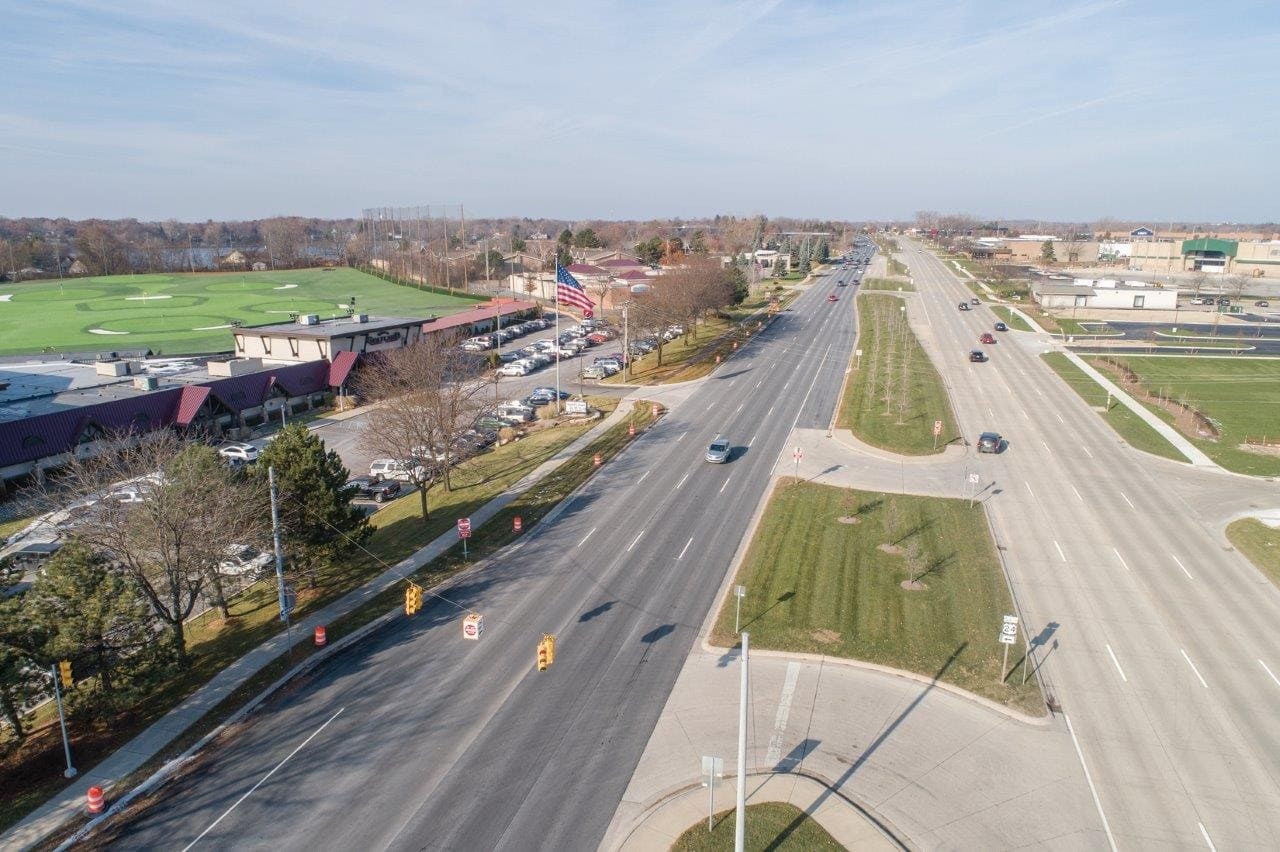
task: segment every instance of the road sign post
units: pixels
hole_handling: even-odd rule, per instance
[[[706,779],[706,784],[708,788],[708,831],[713,831],[714,803],[714,780],[723,775],[723,758],[703,755],[702,760],[702,771]]]
[[[798,466],[803,457],[803,452],[800,447],[796,447],[793,452],[793,456],[795,463],[795,476],[798,485],[799,479]]]
[[[1003,647],[1003,654],[1002,671],[1000,683],[1004,683],[1007,672],[1008,647],[1017,641],[1018,619],[1015,615],[1004,615],[999,640]]]
[[[969,485],[969,502],[971,509],[974,503],[976,486],[980,480],[980,474],[976,473],[969,473],[967,477]]]
[[[59,674],[56,667],[51,667],[55,696],[63,742],[66,765],[64,772],[64,777],[70,779],[76,775],[77,771],[73,765],[70,750],[59,680]]]
[[[457,528],[459,537],[462,541],[463,545],[463,551],[464,561],[467,557],[467,541],[471,536],[471,524],[469,516],[468,518],[459,518],[457,522]]]
[[[932,435],[933,433],[933,447],[936,451],[937,444],[937,440],[941,433],[942,429],[942,420],[935,420],[933,426]]]

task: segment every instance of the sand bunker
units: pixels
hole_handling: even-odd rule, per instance
[[[125,297],[125,300],[146,300],[169,299],[173,297],[170,295],[165,294],[161,295],[149,295]]]
[[[277,286],[272,289],[278,290],[293,289],[299,286],[296,284],[285,284]]]
[[[7,302],[12,300],[14,294],[0,294],[0,302]]]
[[[107,330],[105,329],[95,328],[93,329],[88,329],[89,333],[103,335],[126,335],[130,333],[126,331]]]
[[[198,331],[213,330],[225,329],[233,326],[230,324],[221,324],[219,325],[215,325],[203,327],[197,327],[192,330]]]

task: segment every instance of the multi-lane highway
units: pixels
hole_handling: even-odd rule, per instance
[[[1010,443],[1004,454],[974,459],[998,493],[985,503],[1030,632],[1048,640],[1040,650],[1048,688],[1069,718],[1114,845],[1123,848],[1280,848],[1280,619],[1280,593],[1241,556],[1224,547],[1219,531],[1200,521],[1183,495],[1215,486],[1191,480],[1218,478],[1224,493],[1255,493],[1254,505],[1277,505],[1275,484],[1216,473],[1183,470],[1128,448],[1039,358],[1049,341],[1030,335],[1001,335],[988,363],[970,363],[965,355],[997,319],[986,308],[960,313],[955,304],[970,294],[937,258],[905,240],[904,253],[919,292],[911,309],[949,387],[958,418],[971,441],[983,430],[1001,431]]]
[[[183,848],[189,844],[291,848],[593,848],[604,833],[738,545],[792,427],[827,425],[855,341],[853,287],[836,287],[855,273],[844,266],[812,287],[708,380],[689,387],[667,417],[592,480],[554,521],[470,576],[413,619],[403,618],[301,680],[255,715],[239,734],[208,752],[189,773],[162,788],[150,807],[114,829],[111,838],[132,848]],[[544,632],[557,635],[556,663],[544,674],[534,671],[535,645]],[[731,462],[716,466],[702,461],[709,441],[722,433],[734,446]],[[469,608],[484,613],[486,630],[478,643],[462,639],[461,617]]]

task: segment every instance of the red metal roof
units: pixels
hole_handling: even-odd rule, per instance
[[[441,330],[471,325],[475,323],[493,319],[495,312],[505,316],[532,310],[538,306],[534,303],[515,300],[495,302],[485,306],[425,322],[422,327],[424,333],[436,332]]]
[[[176,416],[176,421],[179,425],[186,426],[192,423],[209,394],[210,390],[207,386],[199,385],[187,385],[182,388],[178,410]]]
[[[635,259],[613,259],[600,262],[596,265],[605,269],[628,268],[640,268],[645,265]]]
[[[569,273],[577,275],[579,274],[586,275],[600,275],[607,274],[606,270],[591,264],[572,264],[566,268]]]
[[[329,365],[328,386],[335,388],[339,387],[345,383],[356,363],[359,357],[358,353],[347,351],[339,351]]]

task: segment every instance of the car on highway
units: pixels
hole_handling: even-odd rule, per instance
[[[376,503],[382,503],[401,494],[402,486],[399,481],[371,476],[357,476],[347,481],[345,488],[353,492],[352,496],[356,499],[369,499]]]
[[[980,342],[984,344],[996,344],[996,339],[992,333],[987,332],[980,335]]]
[[[993,432],[982,432],[978,440],[977,447],[978,453],[999,453],[1003,445],[1003,438],[999,433]]]
[[[979,306],[981,303],[980,299],[976,297],[971,297],[968,303],[973,306]]]
[[[986,362],[988,359],[984,351],[976,349],[970,351],[969,356],[969,362]]]
[[[729,459],[731,446],[728,439],[718,435],[710,444],[705,455],[705,461],[712,463],[726,463]]]
[[[960,302],[958,305],[958,309],[961,311],[970,311],[970,306],[968,302]]]
[[[1257,307],[1269,307],[1269,302],[1265,300],[1259,300],[1253,304]]]
[[[999,332],[1004,332],[1008,331],[1008,326],[1003,322],[996,322],[994,326],[995,330]]]
[[[838,296],[832,292],[827,298],[827,302],[834,302],[838,301]]]
[[[255,462],[259,457],[259,449],[251,444],[240,442],[226,442],[219,446],[217,452],[222,458],[243,463]]]

